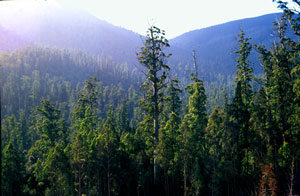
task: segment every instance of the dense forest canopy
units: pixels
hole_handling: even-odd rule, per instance
[[[142,46],[135,55],[135,60],[122,63],[120,59],[107,58],[102,54],[96,55],[86,51],[41,46],[31,46],[0,53],[1,111],[1,195],[129,195],[133,196],[164,195],[168,196],[217,195],[300,195],[300,189],[300,25],[300,1],[294,0],[292,5],[281,1],[275,1],[284,12],[272,27],[276,30],[272,42],[270,36],[267,42],[261,42],[246,30],[241,29],[235,42],[236,48],[234,53],[235,61],[231,69],[236,70],[234,75],[220,72],[204,72],[205,61],[199,60],[199,56],[204,55],[203,51],[195,50],[189,54],[187,66],[174,66],[170,52],[183,60],[187,55],[174,40],[169,42],[165,37],[165,32],[155,26],[150,26]],[[190,32],[191,38],[186,35],[178,38],[186,42],[197,37],[197,32]],[[260,71],[254,70],[259,66],[252,61],[258,62],[262,67]],[[224,38],[212,42],[214,43],[229,41]],[[128,64],[130,62],[139,62],[139,66]],[[210,28],[199,33],[211,32]],[[125,58],[128,53],[123,53]]]

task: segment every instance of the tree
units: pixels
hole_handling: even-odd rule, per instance
[[[204,180],[205,175],[205,170],[204,159],[206,152],[206,146],[204,137],[205,135],[205,129],[207,124],[206,103],[206,98],[205,91],[203,83],[200,79],[195,78],[195,81],[187,87],[189,95],[190,93],[189,100],[189,106],[188,104],[189,113],[184,116],[183,125],[183,131],[185,140],[186,152],[190,158],[190,163],[191,170],[189,178],[191,185],[190,190],[188,195],[197,195],[202,192],[206,182]]]
[[[69,145],[69,156],[71,161],[71,165],[74,167],[73,174],[76,179],[74,183],[76,188],[76,192],[81,196],[83,193],[88,194],[89,188],[89,180],[93,178],[93,171],[91,171],[93,161],[97,158],[90,155],[92,154],[91,147],[92,143],[97,134],[96,133],[98,126],[101,121],[96,115],[97,109],[98,98],[99,93],[96,87],[96,78],[91,78],[84,82],[84,87],[79,93],[79,98],[75,107],[74,111],[73,116],[75,120],[73,124],[74,132],[72,144]]]
[[[96,157],[92,157],[91,154],[92,152],[90,148],[93,141],[96,136],[97,124],[98,123],[97,118],[93,113],[92,109],[87,105],[84,117],[78,119],[74,124],[75,129],[76,127],[75,133],[75,137],[70,147],[70,154],[69,154],[71,161],[72,165],[74,168],[74,175],[76,179],[75,184],[77,188],[78,196],[84,193],[88,195],[88,183],[89,185],[88,179],[92,179],[93,171],[90,171],[91,164]]]
[[[273,149],[266,164],[273,163],[274,165],[274,172],[278,182],[278,194],[284,194],[289,178],[290,168],[294,161],[298,162],[295,165],[299,164],[298,156],[299,158],[299,140],[300,134],[299,129],[300,125],[299,116],[299,62],[300,47],[299,43],[300,29],[300,16],[299,18],[300,2],[297,0],[289,2],[287,1],[275,1],[278,3],[278,7],[284,10],[284,13],[279,21],[274,23],[276,27],[278,36],[278,41],[274,43],[270,49],[267,49],[263,46],[258,47],[258,51],[260,52],[266,74],[265,81],[265,86],[262,88],[265,95],[265,101],[267,108],[267,121],[269,130],[267,136],[271,142],[269,149]],[[295,37],[287,37],[290,34],[289,28],[290,26]],[[296,42],[295,35],[298,39]]]
[[[232,102],[230,106],[231,126],[233,126],[231,130],[233,131],[233,140],[236,145],[236,149],[235,150],[237,154],[235,161],[236,161],[236,169],[239,175],[239,180],[237,189],[236,193],[240,194],[247,193],[248,195],[252,187],[249,186],[250,177],[250,173],[253,169],[250,170],[249,162],[251,153],[250,146],[250,141],[253,139],[250,130],[250,126],[251,110],[253,103],[253,98],[254,94],[251,87],[250,83],[253,77],[252,68],[250,68],[250,63],[248,59],[251,51],[252,47],[249,42],[250,38],[245,37],[245,33],[242,29],[241,32],[238,36],[239,36],[239,49],[234,53],[238,54],[237,63],[237,68],[235,80],[236,85],[235,90],[235,94]]]
[[[221,108],[217,107],[215,107],[209,117],[206,132],[205,139],[206,137],[208,152],[209,160],[211,160],[207,163],[213,166],[211,168],[210,166],[211,180],[211,195],[217,195],[221,193],[221,185],[220,187],[222,180],[222,171],[225,167],[225,155],[230,138],[227,138],[225,127],[225,116],[224,112]]]
[[[41,137],[45,137],[45,139],[50,140],[52,146],[61,139],[65,139],[67,134],[66,131],[64,122],[60,117],[60,111],[48,100],[42,100],[41,102],[42,106],[41,107],[37,107],[37,110],[38,114],[36,123],[38,132]]]
[[[79,132],[76,137],[71,146],[70,153],[71,164],[75,167],[73,171],[76,181],[75,180],[76,192],[77,192],[79,196],[81,196],[85,191],[83,190],[85,183],[83,182],[86,175],[86,170],[89,154],[89,145],[87,142],[87,137],[86,132]]]
[[[248,107],[250,104],[251,100],[253,96],[252,88],[250,84],[251,81],[253,77],[253,71],[251,67],[250,69],[250,63],[248,59],[251,51],[252,47],[249,42],[250,38],[245,37],[245,33],[242,29],[241,32],[238,36],[239,36],[239,41],[238,39],[240,49],[234,52],[239,55],[237,61],[237,66],[238,70],[236,72],[236,77],[235,81],[236,83],[240,82],[241,88],[241,94],[243,103]]]
[[[5,147],[3,150],[2,158],[1,185],[1,195],[6,195],[10,196],[17,195],[23,195],[23,186],[25,181],[24,176],[25,173],[24,162],[21,155],[20,154],[16,149],[12,142],[9,142]]]
[[[113,173],[118,165],[117,163],[117,159],[119,155],[118,153],[119,139],[119,138],[113,125],[110,117],[108,117],[100,133],[97,138],[97,145],[99,149],[102,153],[100,154],[103,154],[104,166],[106,172],[107,186],[107,196],[114,195],[114,188],[112,185],[112,181],[115,176]]]
[[[170,46],[169,45],[168,41],[165,37],[165,32],[154,26],[151,26],[148,30],[147,37],[141,50],[138,54],[138,61],[148,70],[146,74],[147,80],[142,87],[147,92],[145,99],[142,101],[143,105],[143,109],[150,115],[153,120],[154,142],[154,150],[153,154],[154,158],[154,183],[157,184],[158,182],[158,174],[157,151],[157,147],[159,143],[159,127],[160,125],[159,120],[159,116],[162,110],[162,106],[163,90],[165,87],[165,81],[167,77],[167,71],[171,68],[165,63],[165,59],[170,56],[164,53],[163,49]]]
[[[41,100],[41,106],[36,108],[35,124],[34,124],[33,128],[36,132],[38,139],[34,142],[33,146],[29,150],[27,156],[29,160],[30,167],[27,169],[30,171],[33,178],[30,179],[37,183],[37,187],[28,187],[32,190],[29,191],[46,193],[47,188],[52,188],[57,190],[56,182],[54,182],[55,178],[51,178],[52,173],[60,169],[62,170],[66,168],[55,167],[51,167],[46,168],[45,163],[51,161],[52,153],[55,147],[59,144],[65,145],[67,133],[64,120],[60,119],[60,111],[48,100]]]
[[[183,143],[184,171],[184,195],[198,195],[204,193],[205,183],[206,183],[204,179],[206,174],[205,171],[204,158],[206,155],[206,146],[204,137],[205,135],[205,129],[207,125],[206,100],[207,99],[203,82],[202,80],[192,73],[191,75],[191,79],[193,82],[185,87],[189,95],[188,110],[188,114],[185,115],[181,125],[182,139]],[[197,73],[197,67],[195,61],[195,73]]]
[[[290,75],[293,82],[292,83],[293,92],[295,97],[294,98],[292,108],[292,114],[290,115],[288,120],[291,125],[291,144],[296,148],[293,148],[294,157],[299,157],[300,153],[299,149],[300,125],[300,95],[300,60],[299,56],[300,52],[300,45],[299,41],[300,35],[300,15],[299,17],[300,9],[300,0],[294,0],[290,2],[286,1],[273,0],[278,3],[278,7],[284,11],[284,15],[291,25],[290,27],[297,38],[297,42],[295,39],[289,40],[287,44],[290,48],[289,55],[290,53],[290,61],[289,63],[293,65]],[[295,161],[299,164],[299,160]]]
[[[48,187],[46,188],[45,195],[63,195],[67,196],[72,194],[72,188],[73,188],[69,183],[73,179],[69,178],[71,177],[71,173],[70,166],[67,155],[64,151],[66,143],[57,143],[54,147],[50,149],[45,160],[43,168],[43,173],[47,173],[47,180],[50,182]]]
[[[169,86],[167,90],[168,95],[166,98],[166,109],[169,113],[168,115],[168,119],[164,125],[160,130],[160,142],[158,148],[159,155],[158,156],[160,163],[164,170],[166,195],[174,195],[179,190],[176,184],[177,180],[175,181],[176,169],[178,174],[180,162],[179,160],[180,140],[180,126],[181,122],[180,115],[181,103],[180,94],[182,91],[179,87],[179,81],[176,79],[171,80]],[[171,184],[169,184],[169,176],[171,176]],[[180,179],[181,175],[177,175],[176,177]]]
[[[92,77],[85,81],[84,80],[84,85],[83,89],[80,90],[79,94],[79,98],[77,102],[77,104],[74,110],[74,115],[75,115],[77,119],[84,118],[87,106],[88,107],[89,107],[93,113],[94,114],[96,114],[97,109],[97,105],[98,97],[99,93],[96,87],[97,87],[97,79],[94,77]]]

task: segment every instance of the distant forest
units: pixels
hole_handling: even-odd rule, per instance
[[[192,52],[192,69],[188,71],[183,67],[174,68],[168,63],[170,43],[165,37],[165,32],[155,26],[150,26],[142,46],[136,55],[140,67],[118,63],[109,58],[93,56],[80,51],[59,49],[52,47],[34,46],[0,53],[1,115],[1,194],[5,196],[25,195],[36,196],[40,195],[59,196],[79,195],[132,196],[190,196],[203,195],[252,196],[300,195],[300,15],[300,0],[294,0],[292,5],[278,0],[277,4],[284,11],[279,21],[273,23],[277,33],[272,46],[267,46],[249,43],[251,39],[242,29],[238,37],[236,55],[235,75],[223,75],[218,72],[208,75],[203,79],[203,71],[199,67],[197,50]],[[253,50],[259,54],[256,60],[262,64],[263,74],[256,74],[251,65]]]

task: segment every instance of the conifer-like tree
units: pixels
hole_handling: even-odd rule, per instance
[[[176,183],[181,176],[182,175],[177,175],[177,180],[175,175],[178,174],[180,164],[179,157],[179,151],[181,146],[180,135],[180,129],[179,129],[181,121],[180,115],[181,103],[180,94],[182,91],[179,87],[179,81],[176,79],[171,80],[167,91],[168,96],[166,98],[166,109],[168,112],[168,119],[165,124],[160,130],[160,142],[158,148],[160,164],[163,167],[164,171],[165,185],[165,189],[166,195],[174,195],[178,190]]]
[[[192,72],[191,77],[192,83],[185,87],[189,95],[188,110],[188,114],[185,115],[181,125],[182,137],[183,144],[184,170],[184,195],[198,195],[202,192],[206,182],[203,180],[205,175],[206,175],[204,161],[204,157],[206,153],[205,141],[204,137],[205,133],[205,128],[207,124],[206,101],[207,97],[206,97],[204,85],[202,80],[198,78],[197,74],[193,74]],[[197,73],[196,59],[194,59],[195,73]]]
[[[37,183],[37,187],[30,187],[31,191],[43,192],[45,195],[48,188],[58,189],[50,176],[53,175],[54,170],[63,169],[58,167],[47,168],[47,170],[45,166],[45,162],[51,161],[52,152],[56,145],[60,143],[64,145],[67,133],[64,121],[60,117],[60,111],[48,100],[41,100],[41,106],[36,107],[35,125],[31,128],[37,132],[32,132],[37,134],[38,138],[33,145],[29,150],[27,155],[29,160],[29,162],[32,166],[28,169],[31,173],[32,177],[31,179]]]
[[[285,10],[285,15],[284,13],[279,21],[274,23],[276,27],[279,41],[274,43],[270,49],[267,49],[263,46],[256,47],[260,53],[265,72],[264,85],[261,90],[263,96],[260,97],[265,106],[264,110],[267,115],[262,115],[266,120],[266,136],[269,140],[267,148],[273,150],[268,152],[268,160],[267,164],[271,163],[274,164],[274,171],[278,181],[278,190],[279,194],[283,194],[288,181],[290,177],[286,174],[291,170],[290,168],[298,154],[299,155],[299,131],[299,104],[297,96],[298,94],[298,80],[299,72],[297,71],[299,68],[299,44],[287,36],[288,28],[288,20],[290,21],[292,29],[297,36],[299,36],[297,31],[299,22],[299,16],[293,16],[297,10],[288,8],[288,4],[281,1],[278,1],[280,7]]]
[[[1,195],[13,196],[14,195],[23,195],[23,187],[25,183],[24,174],[25,174],[24,161],[21,155],[17,150],[12,142],[9,142],[5,147],[3,150],[2,157],[2,163],[1,168],[2,166],[1,175]]]
[[[110,116],[109,116],[104,124],[100,134],[98,135],[97,140],[97,145],[98,149],[101,153],[103,155],[104,165],[106,176],[107,194],[108,196],[113,195],[114,195],[114,188],[112,184],[112,182],[115,177],[116,176],[112,173],[118,166],[117,162],[118,163],[117,159],[119,154],[118,155],[119,138],[117,134],[113,124]]]
[[[248,179],[250,170],[249,162],[250,150],[250,145],[251,136],[250,129],[251,107],[253,100],[253,94],[252,87],[250,83],[253,77],[252,68],[250,68],[249,56],[252,48],[251,44],[249,42],[250,38],[245,37],[245,33],[242,29],[241,32],[238,36],[239,48],[235,53],[238,54],[237,63],[237,68],[235,80],[236,85],[235,90],[235,94],[232,103],[230,107],[230,114],[232,118],[232,121],[234,128],[231,130],[235,132],[231,135],[233,135],[233,139],[236,145],[236,149],[235,150],[237,155],[236,160],[236,170],[240,174],[239,189],[241,195],[241,190],[245,192],[250,191],[249,183],[247,184]]]
[[[165,54],[164,49],[169,46],[168,40],[165,37],[165,32],[157,27],[152,25],[148,30],[147,37],[141,50],[138,54],[138,59],[141,64],[146,68],[146,75],[147,79],[141,87],[147,92],[145,98],[141,101],[143,109],[145,110],[153,122],[154,142],[154,150],[153,154],[154,162],[154,183],[157,184],[158,182],[158,172],[157,153],[157,149],[159,142],[159,130],[160,126],[159,117],[161,113],[162,109],[162,104],[164,93],[163,89],[166,87],[165,81],[167,77],[167,72],[170,68],[165,61],[170,55]]]

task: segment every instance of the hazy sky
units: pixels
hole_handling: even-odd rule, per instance
[[[167,38],[172,38],[188,31],[226,22],[233,20],[257,16],[280,11],[272,0],[47,0],[46,3],[55,2],[71,7],[70,6],[86,10],[96,16],[112,24],[132,30],[141,34],[145,34],[149,24],[154,24],[166,31]],[[27,2],[31,0],[18,0],[18,2]],[[45,3],[45,1],[34,0],[36,1]]]
[[[153,23],[166,31],[167,37],[172,38],[185,32],[192,30],[197,29],[238,19],[257,16],[281,11],[277,9],[277,5],[270,0],[56,0],[67,4],[86,9],[94,15],[111,23],[132,30],[141,34],[145,34],[148,26]]]

